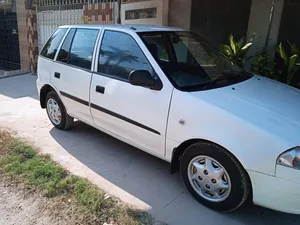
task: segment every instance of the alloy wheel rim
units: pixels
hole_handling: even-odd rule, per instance
[[[58,104],[54,99],[50,98],[49,100],[48,98],[47,105],[47,111],[51,121],[56,125],[59,125],[61,122],[61,118],[62,120],[61,112],[60,108]]]
[[[227,199],[230,194],[231,190],[231,181],[228,173],[224,167],[216,160],[210,157],[206,156],[197,156],[191,160],[188,166],[188,175],[189,181],[192,187],[196,192],[200,196],[205,199],[212,202],[221,202]]]

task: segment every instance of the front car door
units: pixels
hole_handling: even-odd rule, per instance
[[[59,93],[62,100],[67,110],[68,114],[81,120],[88,122],[92,122],[89,105],[89,91],[92,74],[91,70],[94,51],[99,31],[98,29],[72,28],[69,31],[62,45],[56,58],[51,79],[52,83]]]
[[[116,30],[104,30],[102,34],[102,40],[98,47],[98,57],[96,67],[96,71],[93,75],[90,92],[91,110],[95,125],[120,137],[124,140],[156,156],[163,158],[165,154],[165,141],[167,121],[173,87],[166,81],[166,77],[162,76],[163,73],[148,50],[136,33],[126,33]],[[160,79],[163,84],[163,88],[159,91],[151,90],[147,88],[134,86],[128,82],[129,74],[134,70],[148,70],[156,79]]]

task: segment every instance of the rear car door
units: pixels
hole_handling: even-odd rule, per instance
[[[97,71],[93,75],[90,96],[92,116],[96,125],[120,137],[126,141],[156,156],[163,158],[165,153],[165,137],[169,106],[173,88],[167,84],[162,76],[162,72],[157,65],[153,66],[154,58],[151,64],[145,54],[151,55],[136,34],[130,34],[114,30],[104,30],[102,37],[102,41],[99,47],[98,62],[95,66]],[[129,74],[135,70],[148,70],[155,79],[160,79],[163,84],[163,88],[159,91],[137,86],[131,85],[128,81]]]
[[[56,55],[59,48],[60,44],[67,32],[68,32],[69,28],[65,27],[66,28],[58,28],[52,35],[44,46],[38,58],[38,80],[39,84],[43,84],[51,82],[50,81],[50,77],[52,76],[53,72],[53,61]]]
[[[59,92],[61,98],[67,110],[68,114],[83,121],[92,122],[89,106],[89,91],[92,74],[91,70],[96,40],[97,40],[99,31],[98,29],[72,28],[67,35],[56,58],[53,73],[51,79],[52,84],[54,85]]]

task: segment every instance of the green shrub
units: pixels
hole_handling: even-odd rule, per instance
[[[300,64],[300,49],[298,48],[294,45],[288,42],[289,47],[288,51],[283,47],[283,43],[280,43],[276,50],[278,54],[283,61],[284,62],[284,66],[283,70],[279,70],[279,73],[280,75],[285,77],[285,82],[290,85],[293,85],[294,76],[299,68]]]
[[[220,51],[228,60],[232,65],[236,65],[242,68],[243,68],[247,60],[248,60],[247,55],[247,54],[249,50],[252,45],[252,43],[254,36],[253,36],[247,40],[244,38],[239,39],[241,40],[236,41],[231,33],[229,36],[229,45],[225,44],[220,46]]]
[[[271,59],[271,58],[266,51],[261,51],[263,52],[259,52],[255,57],[254,61],[252,62],[251,71],[252,71],[257,74],[263,76],[274,79],[276,79],[275,67],[275,63],[273,59]]]

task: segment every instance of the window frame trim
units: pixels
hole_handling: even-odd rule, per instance
[[[70,45],[69,53],[70,53],[71,47],[73,43],[73,41],[77,31],[77,28],[70,28],[67,35],[65,36],[63,41],[62,41],[58,52],[55,58],[55,62],[58,62],[63,63],[69,65],[68,63],[65,63],[58,60],[57,59],[61,49],[62,49],[62,47],[66,40],[68,36],[72,29],[75,29],[75,32],[72,38]],[[69,62],[69,58],[68,56],[68,60]]]
[[[123,79],[114,75],[112,75],[105,73],[98,72],[99,60],[100,56],[100,52],[101,46],[103,42],[103,38],[105,34],[106,31],[116,32],[125,34],[131,37],[138,47],[144,56],[148,63],[152,68],[152,69],[154,72],[153,76],[156,76],[158,80],[162,83],[162,89],[164,85],[162,81],[151,62],[149,60],[147,56],[134,36],[133,36],[129,33],[123,30],[114,29],[108,28],[103,28],[101,32],[101,36],[100,36],[97,48],[95,61],[94,70],[94,74],[117,80],[122,82],[129,83],[129,80],[127,79]],[[138,36],[140,39],[139,35]]]

